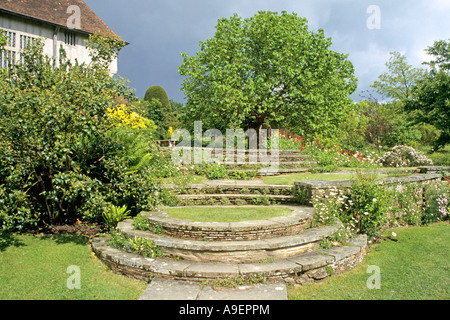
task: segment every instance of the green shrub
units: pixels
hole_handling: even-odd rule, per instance
[[[114,247],[125,251],[131,253],[136,253],[144,257],[149,258],[154,258],[163,256],[162,249],[158,246],[151,240],[141,238],[136,236],[132,239],[126,236],[121,232],[116,230],[110,231],[110,239],[108,242],[108,244]]]
[[[122,156],[129,146],[118,138],[111,120],[108,116],[108,108],[116,106],[117,96],[132,102],[135,98],[130,89],[120,80],[111,77],[106,67],[105,59],[121,48],[103,47],[110,42],[104,41],[90,47],[99,56],[90,67],[62,60],[59,67],[54,67],[51,59],[43,55],[43,43],[38,41],[35,45],[29,45],[23,54],[25,62],[0,72],[0,186],[0,228],[11,230],[36,226],[40,223],[53,224],[73,221],[78,218],[100,221],[107,203],[128,207],[133,215],[156,204],[157,182],[139,164],[139,170],[131,171],[131,159]]]
[[[106,226],[110,229],[117,227],[118,223],[126,219],[130,218],[129,214],[130,212],[127,208],[126,206],[118,207],[113,205],[109,205],[103,212],[103,216]]]
[[[208,179],[212,180],[223,179],[224,179],[228,177],[228,172],[227,168],[223,165],[215,163],[208,165],[205,172]]]
[[[438,183],[429,185],[425,188],[424,193],[425,206],[422,221],[424,224],[440,221],[449,220],[450,202],[450,182],[446,181],[443,181]]]
[[[167,131],[170,126],[175,127],[178,122],[172,109],[172,105],[165,90],[160,86],[152,86],[147,89],[144,99],[148,103],[146,116],[153,120],[158,127],[158,131],[160,135],[160,138],[165,139],[170,138]]]
[[[387,222],[387,216],[388,210],[386,192],[385,194],[384,186],[371,181],[358,180],[353,183],[348,201],[349,205],[349,210],[340,216],[342,222],[350,225],[353,229],[359,233],[367,234],[369,236],[378,236],[382,226]]]

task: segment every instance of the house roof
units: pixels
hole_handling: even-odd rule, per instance
[[[26,18],[39,21],[66,28],[68,28],[67,23],[68,20],[73,14],[72,10],[67,13],[69,6],[74,5],[80,7],[80,27],[79,31],[91,34],[97,33],[103,35],[108,35],[117,36],[84,2],[83,0],[0,0],[0,12],[5,12]]]

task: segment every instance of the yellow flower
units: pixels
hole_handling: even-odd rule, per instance
[[[114,108],[107,108],[108,116],[111,120],[113,124],[118,127],[123,126],[127,126],[133,129],[146,129],[145,118],[134,112],[126,108],[123,104],[118,107]]]
[[[169,127],[168,131],[169,135],[172,135],[173,133],[173,128],[171,127]]]

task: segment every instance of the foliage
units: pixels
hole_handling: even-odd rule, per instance
[[[449,219],[450,201],[450,180],[447,179],[446,181],[442,181],[441,183],[429,185],[425,190],[424,195],[425,205],[425,209],[423,217],[423,223],[430,223],[447,220]]]
[[[137,216],[133,218],[133,225],[136,230],[146,231],[150,231],[156,234],[162,234],[162,227],[159,225],[154,225],[150,223],[149,219],[145,216],[141,214],[138,214]]]
[[[237,288],[241,286],[249,286],[255,285],[264,284],[268,281],[264,276],[260,274],[254,275],[246,275],[230,276],[226,278],[218,278],[212,281],[211,285],[213,289],[230,288]]]
[[[126,219],[130,218],[129,214],[130,212],[127,208],[126,206],[119,207],[114,205],[109,205],[103,212],[103,216],[105,223],[106,227],[110,229],[117,227],[118,223]]]
[[[407,64],[407,60],[405,55],[402,55],[398,52],[390,52],[391,57],[385,66],[388,68],[388,73],[384,73],[379,76],[379,80],[375,81],[372,87],[376,89],[378,93],[379,93],[386,97],[401,101],[411,98],[412,93],[411,92],[415,82],[418,79],[422,76],[423,70],[414,68],[410,65]]]
[[[183,62],[179,69],[180,74],[185,77],[182,87],[187,99],[187,107],[191,121],[201,119],[206,127],[222,130],[229,128],[252,128],[258,130],[265,124],[271,123],[274,128],[277,123],[303,131],[302,135],[313,136],[316,132],[331,136],[345,116],[346,110],[350,103],[349,95],[356,90],[356,81],[352,64],[347,60],[347,56],[330,50],[331,39],[325,38],[323,30],[316,32],[308,30],[307,21],[295,14],[268,12],[262,11],[252,17],[243,19],[236,15],[218,20],[214,37],[204,42],[200,42],[200,50],[196,56],[190,57],[183,52]]]
[[[5,47],[7,43],[7,39],[5,35],[4,34],[4,30],[0,29],[0,52],[1,54],[4,49],[4,45]]]
[[[147,89],[144,99],[147,103],[146,111],[145,115],[149,118],[153,120],[157,126],[161,138],[171,138],[167,136],[167,131],[170,126],[176,126],[178,122],[172,109],[172,105],[165,90],[160,86],[152,86]]]
[[[437,41],[425,51],[435,59],[428,63],[430,69],[417,83],[413,88],[413,96],[406,104],[406,109],[414,114],[417,122],[422,122],[430,124],[441,131],[438,139],[434,144],[434,149],[437,150],[443,147],[450,142],[450,48],[450,41]]]
[[[326,194],[313,196],[312,203],[316,212],[312,224],[313,226],[333,224],[338,217],[344,224],[347,230],[353,233],[364,233],[371,237],[379,236],[380,230],[390,225],[419,225],[448,219],[450,186],[448,181],[433,183],[403,183],[384,185],[375,181],[375,176],[365,175],[359,175],[358,179],[354,182],[350,190],[332,190]]]
[[[117,58],[120,51],[125,47],[126,43],[120,37],[110,34],[108,36],[104,36],[97,34],[92,34],[86,42],[86,45],[89,50],[89,54],[91,58],[91,67],[103,69],[107,69],[112,61],[113,61]]]
[[[365,151],[364,153],[357,151],[353,151],[343,148],[336,144],[331,147],[325,147],[317,138],[315,141],[308,144],[306,150],[306,152],[314,157],[317,161],[321,172],[331,172],[335,171],[340,167],[363,168],[378,167],[378,157],[375,152],[371,152]]]
[[[52,60],[42,53],[43,43],[38,41],[24,50],[23,55],[25,62],[0,73],[0,152],[0,223],[4,229],[21,229],[34,226],[39,223],[57,223],[82,219],[100,220],[108,202],[118,206],[126,205],[133,215],[143,209],[150,209],[156,202],[155,193],[157,189],[156,183],[144,172],[130,173],[128,165],[118,156],[123,146],[114,134],[115,127],[108,116],[108,108],[115,110],[117,96],[132,102],[135,97],[120,79],[111,78],[106,67],[105,59],[114,57],[102,52],[110,41],[105,39],[99,46],[94,45],[97,37],[93,37],[89,43],[92,52],[98,52],[98,59],[94,59],[90,67],[61,60],[59,67],[54,67]]]
[[[215,163],[211,163],[213,164],[208,165],[206,169],[205,173],[208,179],[212,180],[223,179],[228,177],[228,171],[224,165],[219,164]]]
[[[405,146],[395,146],[392,150],[386,153],[381,157],[380,162],[383,166],[388,167],[411,167],[420,166],[433,165],[432,160],[426,157],[422,152],[418,151],[411,147]]]
[[[152,121],[147,119],[132,111],[123,104],[114,108],[107,108],[107,114],[111,121],[114,127],[119,127],[124,126],[133,129],[147,129],[148,126],[152,126]]]
[[[135,236],[134,238],[129,238],[121,232],[113,229],[110,233],[110,239],[108,242],[108,244],[114,247],[125,251],[129,253],[136,253],[143,256],[143,257],[150,258],[162,257],[163,255],[162,249],[158,246],[151,240]]]

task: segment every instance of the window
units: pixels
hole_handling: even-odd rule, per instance
[[[65,44],[70,45],[76,45],[76,37],[75,33],[67,31],[65,31]]]
[[[2,68],[9,69],[11,66],[15,64],[16,58],[16,52],[9,50],[5,50],[1,53],[0,54],[0,68]]]
[[[32,37],[23,35],[20,35],[20,48],[21,50],[26,48],[29,44],[33,44],[34,43],[36,39]]]
[[[9,47],[15,48],[16,46],[16,33],[14,32],[6,31],[5,30],[4,35],[7,39],[7,43],[6,46]]]
[[[36,38],[22,34],[12,31],[4,31],[4,35],[7,39],[7,43],[4,51],[0,55],[0,67],[7,69],[18,62],[16,61],[24,62],[23,56],[20,52],[28,46],[36,41]]]

